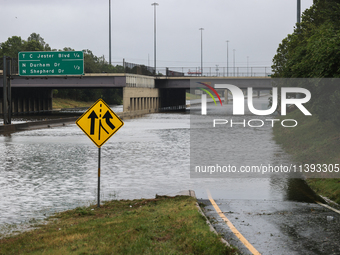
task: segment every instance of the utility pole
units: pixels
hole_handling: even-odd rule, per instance
[[[233,67],[234,71],[233,69],[234,75],[235,78],[235,53],[236,49],[233,49]]]
[[[301,0],[297,0],[297,23],[300,24],[301,22]]]
[[[203,28],[198,29],[201,30],[201,76],[203,76],[203,40],[202,37],[203,39],[202,32],[204,29],[205,28]]]
[[[227,42],[227,78],[229,75],[229,70],[228,72],[229,68],[229,61],[228,50],[228,46],[229,40],[225,41]]]
[[[150,5],[154,6],[154,69],[155,75],[157,74],[156,69],[156,6],[160,5],[156,2]]]
[[[109,64],[111,67],[111,0],[109,0]]]

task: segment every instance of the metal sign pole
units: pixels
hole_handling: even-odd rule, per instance
[[[12,103],[11,86],[11,81],[12,63],[12,59],[8,57],[7,60],[7,64],[6,62],[7,68],[7,75],[6,73],[7,79],[7,91],[8,109],[8,117],[7,124],[11,124],[12,112]]]
[[[7,90],[7,60],[6,56],[3,56],[3,103],[2,101],[3,105],[2,109],[3,113],[3,121],[4,125],[9,124],[7,123],[8,117],[8,104],[7,95],[8,97]]]
[[[101,149],[99,146],[98,151],[98,203],[97,207],[100,207],[100,172],[101,156]]]
[[[4,125],[11,124],[12,103],[11,96],[11,58],[4,56],[3,59],[3,105],[2,109],[3,113]]]

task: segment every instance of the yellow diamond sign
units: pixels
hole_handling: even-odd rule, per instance
[[[124,125],[123,121],[119,118],[103,100],[99,99],[96,103],[89,108],[76,122],[76,123],[83,131],[96,145],[99,148],[114,134]]]

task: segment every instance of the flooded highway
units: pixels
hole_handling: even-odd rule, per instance
[[[124,121],[124,127],[102,146],[101,173],[101,200],[120,199],[153,198],[157,194],[167,194],[190,189],[195,191],[198,198],[204,200],[208,199],[207,190],[211,192],[213,198],[221,203],[232,205],[232,209],[226,209],[247,217],[249,221],[255,220],[255,216],[250,219],[248,213],[254,208],[257,214],[269,207],[271,214],[285,210],[286,203],[294,203],[298,207],[316,210],[317,205],[313,203],[314,195],[307,187],[302,187],[300,182],[295,182],[288,178],[269,177],[265,178],[190,178],[190,115],[188,111],[184,113],[158,113]],[[10,230],[9,225],[33,222],[45,218],[55,212],[96,203],[97,193],[97,171],[98,149],[92,142],[75,124],[60,127],[20,132],[9,135],[0,135],[0,234]],[[291,162],[291,158],[274,142],[272,132],[260,132],[254,128],[246,131],[252,133],[253,143],[266,144],[257,154],[257,161],[275,164]],[[276,230],[271,234],[290,236],[272,224],[270,228]],[[265,245],[259,245],[262,254],[276,254],[265,252]],[[340,224],[335,214],[333,223]],[[278,238],[282,247],[287,242]],[[264,239],[259,238],[257,242],[262,243]],[[270,235],[264,237],[270,240]],[[250,237],[254,234],[249,232]]]

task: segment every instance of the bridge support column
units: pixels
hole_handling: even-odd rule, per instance
[[[137,112],[141,114],[154,112],[158,111],[159,106],[155,103],[151,103],[154,102],[152,101],[159,98],[159,89],[155,88],[132,87],[124,87],[123,90],[123,111],[126,112]]]
[[[228,92],[229,94],[228,90],[225,90],[224,93],[224,103],[227,104],[228,104]]]

